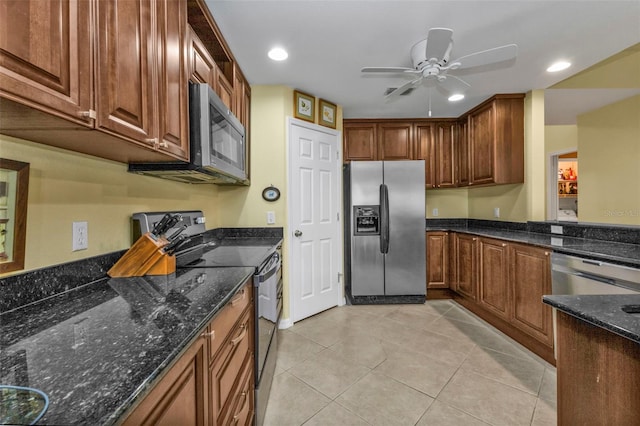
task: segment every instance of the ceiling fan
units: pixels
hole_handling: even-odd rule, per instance
[[[427,38],[416,43],[411,49],[413,68],[403,67],[365,67],[360,70],[364,73],[394,73],[415,78],[405,84],[386,93],[386,99],[390,100],[404,94],[408,94],[414,89],[424,83],[433,82],[451,95],[464,93],[471,85],[457,76],[450,74],[449,71],[460,70],[492,64],[509,60],[515,58],[517,54],[517,44],[510,44],[477,52],[460,57],[454,60],[450,60],[450,56],[453,46],[453,30],[445,28],[433,28],[429,30]]]

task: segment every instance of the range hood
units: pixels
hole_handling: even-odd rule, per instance
[[[249,185],[249,179],[243,180],[227,175],[220,171],[215,171],[208,168],[200,167],[192,163],[182,162],[162,162],[158,163],[130,163],[127,170],[132,173],[156,177],[183,183],[198,184]]]

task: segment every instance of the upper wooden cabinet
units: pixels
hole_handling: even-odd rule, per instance
[[[343,123],[343,150],[344,162],[355,161],[372,161],[377,160],[377,123],[368,121],[362,122],[345,120]]]
[[[206,82],[216,89],[225,103],[236,113],[245,126],[249,126],[250,89],[211,16],[204,0],[24,0],[20,1],[0,1],[0,126],[4,134],[126,163],[189,160],[188,99],[188,80]]]
[[[468,134],[470,170],[469,185],[524,183],[524,95],[517,95],[497,95],[468,113]]]
[[[408,160],[413,159],[413,131],[411,122],[391,122],[389,123],[383,122],[377,124],[377,143],[378,151],[377,160]]]
[[[456,161],[457,143],[456,139],[457,133],[457,121],[445,121],[443,122],[434,122],[418,123],[414,124],[414,130],[416,150],[415,159],[421,159],[425,160],[425,185],[427,189],[456,187],[457,162]]]
[[[524,182],[524,94],[495,96],[459,118],[452,119],[347,119],[343,121],[344,161],[379,160],[401,160],[420,159],[425,160],[425,184],[427,189],[448,188],[476,185],[486,185]]]
[[[0,1],[0,94],[3,98],[17,101],[21,103],[73,121],[81,125],[92,126],[92,122],[81,118],[88,115],[93,108],[90,29],[90,14],[91,2],[85,1],[44,0]],[[3,108],[3,113],[8,112]]]
[[[186,64],[184,53],[187,39],[186,14],[186,0],[149,2],[120,0],[95,3],[98,22],[96,36],[98,49],[96,72],[96,96],[97,114],[96,127],[131,139],[154,148],[167,151],[183,159],[188,159],[188,112]]]

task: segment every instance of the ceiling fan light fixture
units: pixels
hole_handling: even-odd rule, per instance
[[[282,61],[287,59],[288,58],[288,54],[286,50],[280,47],[276,47],[271,49],[268,53],[268,57],[273,60],[276,61]]]
[[[567,61],[557,61],[550,66],[545,70],[548,72],[558,72],[566,69],[570,67],[571,63]]]
[[[465,98],[464,94],[460,94],[458,93],[456,94],[452,94],[452,95],[448,97],[448,99],[450,102],[454,102],[459,101]]]

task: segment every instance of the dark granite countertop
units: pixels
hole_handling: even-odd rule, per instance
[[[623,295],[549,295],[543,296],[543,301],[563,312],[640,344],[640,313],[628,313],[622,310],[622,306],[634,305],[640,311],[640,294],[625,294]]]
[[[455,225],[442,225],[426,226],[426,231],[451,231],[471,234],[479,236],[499,239],[538,246],[562,253],[634,267],[640,267],[640,245],[613,241],[609,241],[543,233],[531,232],[524,230],[519,230],[470,226],[461,226]]]
[[[146,394],[197,337],[201,331],[234,294],[255,272],[255,267],[186,268],[167,276],[124,278],[109,278],[105,273],[124,252],[118,252],[32,271],[0,280],[0,385],[23,386],[42,390],[48,397],[51,405],[37,424],[74,424],[109,425],[114,423]],[[282,243],[282,228],[223,228],[205,232],[204,238],[221,245],[252,246],[274,246]]]
[[[140,397],[144,395],[181,352],[186,349],[218,311],[254,272],[253,267],[206,269],[184,269],[168,276],[104,279],[0,315],[0,342],[2,365],[2,384],[35,387],[49,396],[50,406],[39,424],[112,424]]]

